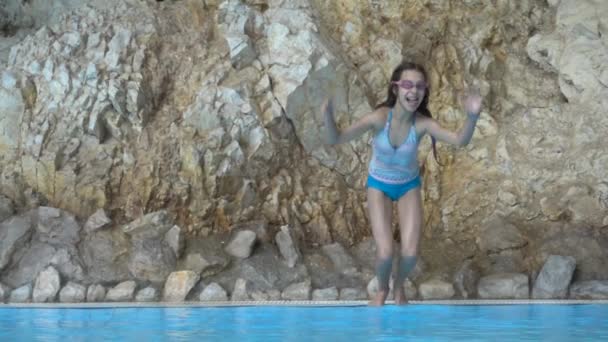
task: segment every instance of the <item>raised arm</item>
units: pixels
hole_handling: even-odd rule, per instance
[[[379,130],[384,124],[385,109],[380,108],[362,117],[346,129],[340,131],[335,122],[333,104],[331,100],[326,100],[321,108],[324,118],[326,129],[326,140],[328,144],[333,145],[348,142],[361,136],[370,129]]]
[[[425,131],[436,139],[444,142],[458,146],[466,146],[470,141],[473,135],[477,121],[479,117],[481,106],[481,96],[478,94],[468,95],[465,101],[465,110],[467,114],[467,119],[463,127],[457,132],[453,132],[442,127],[440,125],[436,120],[430,118],[425,120]]]

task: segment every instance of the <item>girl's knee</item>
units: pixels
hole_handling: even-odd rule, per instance
[[[378,258],[381,259],[388,259],[393,257],[393,251],[392,244],[391,244],[387,246],[378,246],[377,253]]]
[[[408,245],[406,244],[401,248],[400,253],[402,257],[416,257],[418,253],[417,246]]]

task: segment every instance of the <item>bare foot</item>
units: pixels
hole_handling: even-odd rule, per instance
[[[396,287],[398,288],[394,289],[394,301],[395,305],[404,305],[408,304],[407,297],[406,299],[405,293],[402,287]]]
[[[387,291],[378,291],[376,294],[375,298],[371,299],[368,305],[371,306],[383,306],[387,297],[388,293],[388,289]]]

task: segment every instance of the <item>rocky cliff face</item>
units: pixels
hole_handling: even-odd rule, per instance
[[[287,223],[302,244],[311,247],[337,242],[350,247],[370,235],[363,189],[369,153],[368,138],[335,148],[324,145],[319,105],[326,95],[336,98],[339,125],[348,125],[384,99],[391,69],[403,59],[424,63],[430,74],[432,113],[443,125],[457,130],[464,119],[458,97],[469,87],[479,87],[484,95],[484,110],[471,144],[462,150],[440,145],[441,167],[433,161],[427,141],[423,143],[425,222],[421,253],[429,275],[451,276],[467,261],[484,274],[500,272],[537,273],[549,254],[566,254],[577,258],[577,279],[608,279],[605,265],[608,261],[608,157],[601,145],[608,123],[608,3],[598,0],[457,1],[441,0],[388,1],[256,0],[117,1],[112,7],[96,1],[27,2],[12,0],[1,6],[0,189],[20,211],[42,205],[63,209],[83,221],[102,207],[117,227],[162,209],[192,238],[230,232],[249,222],[266,222],[272,234]],[[177,262],[167,259],[164,276]]]

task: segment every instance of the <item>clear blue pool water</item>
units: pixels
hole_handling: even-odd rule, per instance
[[[608,341],[608,305],[485,305],[481,306],[443,305],[412,305],[404,307],[386,306],[382,308],[354,307],[219,307],[149,308],[50,309],[30,308],[0,308],[0,341],[239,341],[401,341],[405,340],[428,341],[526,341]]]

